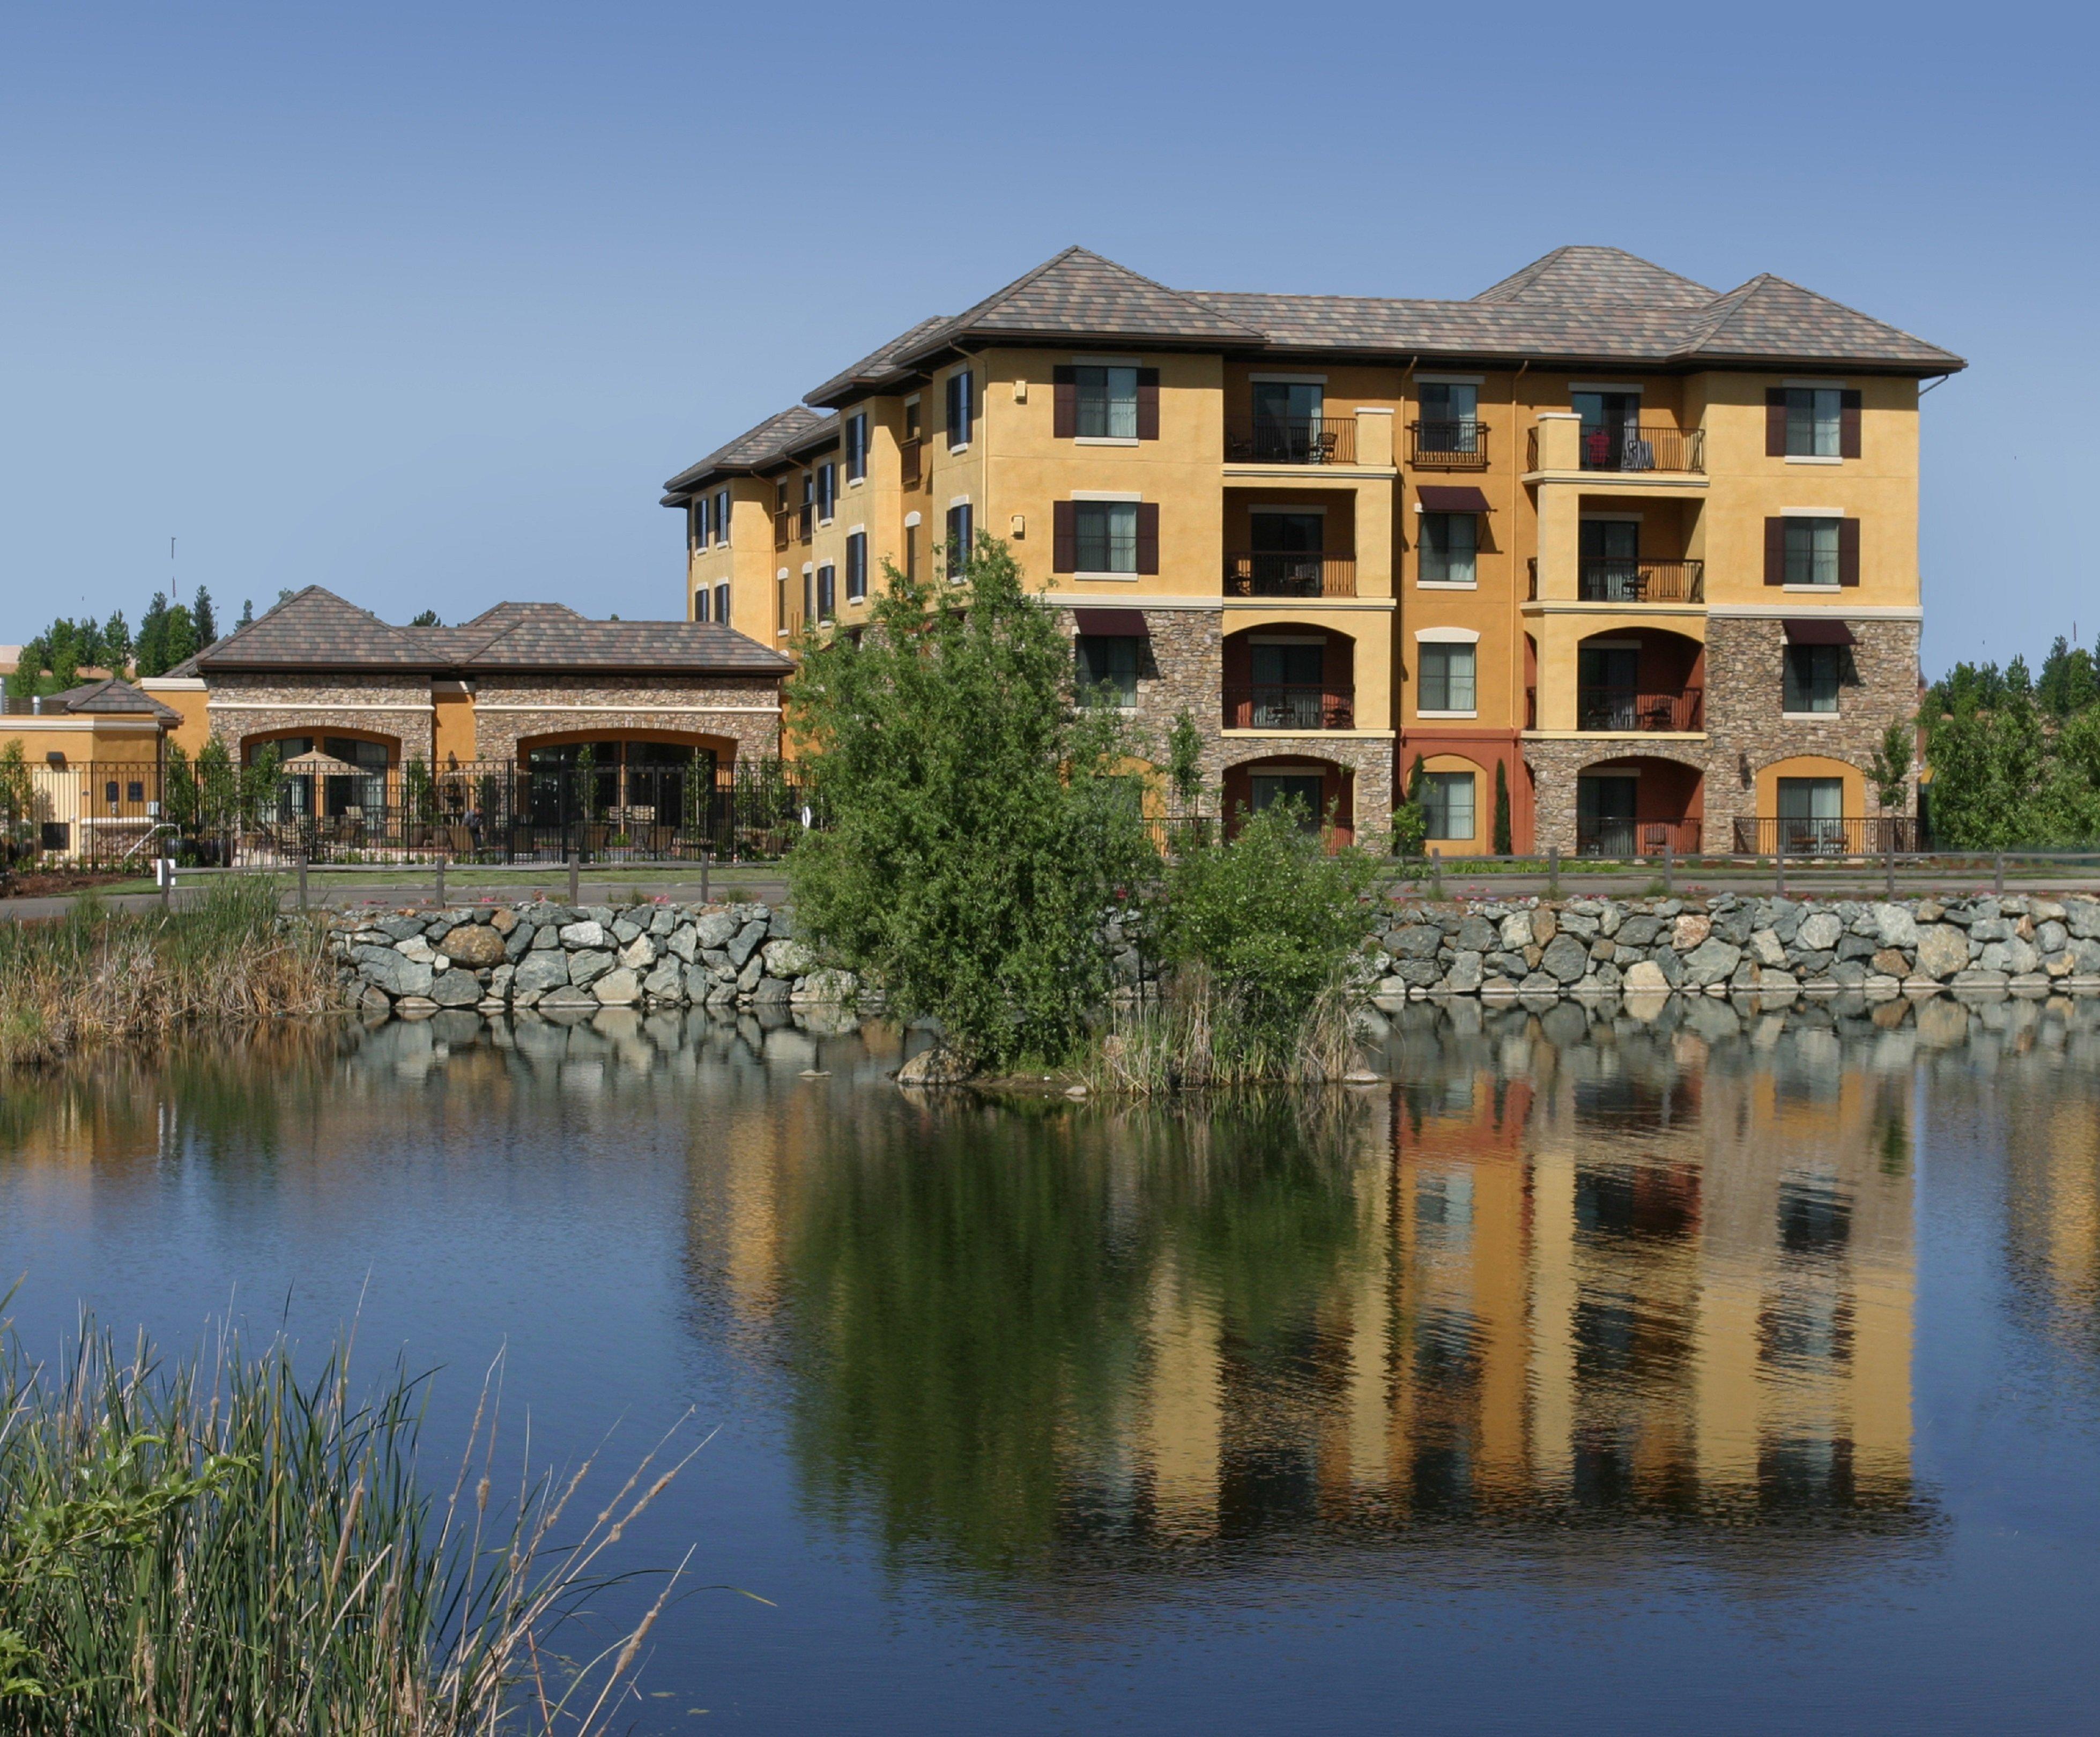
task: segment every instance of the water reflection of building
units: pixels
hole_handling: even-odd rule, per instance
[[[1383,1174],[1359,1173],[1367,1260],[1319,1308],[1322,1346],[1286,1394],[1247,1404],[1231,1327],[1202,1295],[1164,1285],[1154,1312],[1150,1442],[1158,1517],[1180,1534],[1246,1531],[1266,1491],[1286,1508],[1518,1517],[1638,1508],[1718,1516],[1899,1507],[1908,1500],[1912,1249],[1906,1133],[1871,1075],[1813,1068],[1798,1056],[1768,1071],[1688,1074],[1661,1056],[1613,1072],[1611,1050],[1578,1053],[1579,1072],[1542,1047],[1529,1082],[1481,1067],[1395,1096]]]

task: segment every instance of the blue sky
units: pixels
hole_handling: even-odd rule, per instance
[[[662,479],[916,319],[960,308],[1073,240],[1180,286],[1463,297],[1563,241],[1617,245],[1723,289],[1773,270],[1965,354],[1972,367],[1926,399],[1922,553],[1930,671],[1961,656],[2038,654],[2059,630],[2100,637],[2088,505],[2096,456],[2094,23],[2090,11],[1705,7],[966,7],[914,6],[12,7],[0,20],[0,640],[20,640],[57,612],[139,611],[175,569],[227,611],[316,581],[398,620],[429,605],[453,621],[502,597],[552,598],[631,618],[681,613],[682,532],[656,500]]]

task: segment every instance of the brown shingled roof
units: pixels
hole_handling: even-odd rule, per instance
[[[819,427],[828,418],[799,403],[773,416],[718,448],[664,483],[666,505],[683,505],[684,495],[718,474],[730,473],[749,473],[783,456],[790,444]]]
[[[1474,302],[1531,305],[1619,303],[1649,306],[1705,306],[1716,298],[1714,290],[1619,249],[1565,245],[1471,298]]]
[[[42,703],[45,713],[57,712],[75,714],[151,716],[165,723],[180,723],[182,714],[121,679],[111,677],[90,681],[44,698]]]
[[[688,621],[612,622],[589,619],[562,605],[501,603],[457,628],[394,628],[319,586],[308,586],[198,655],[195,664],[204,673],[236,669],[381,669],[470,675],[479,670],[641,671],[775,674],[792,668],[788,659],[727,627]]]

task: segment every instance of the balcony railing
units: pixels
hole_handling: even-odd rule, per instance
[[[1921,849],[1919,825],[1913,816],[1886,816],[1873,818],[1815,818],[1763,817],[1737,818],[1733,824],[1733,849],[1737,853],[1771,856],[1781,853],[1800,856],[1865,856],[1883,854],[1889,851],[1912,852]]]
[[[1356,593],[1356,565],[1353,555],[1255,551],[1227,555],[1224,563],[1223,591],[1227,596],[1322,597],[1353,597]]]
[[[1334,688],[1316,684],[1252,684],[1229,686],[1224,690],[1224,727],[1230,729],[1299,731],[1353,729],[1353,687]]]
[[[921,486],[923,438],[905,439],[899,443],[900,465],[900,487],[907,489],[915,489]]]
[[[1410,461],[1418,468],[1450,470],[1476,470],[1488,467],[1488,425],[1477,421],[1417,421],[1410,424]]]
[[[1228,425],[1225,434],[1225,457],[1230,462],[1314,465],[1356,463],[1356,420],[1353,417],[1258,417]]]
[[[1615,858],[1660,856],[1666,853],[1680,855],[1696,854],[1701,848],[1701,822],[1697,819],[1650,820],[1613,818],[1577,817],[1577,847],[1578,854]]]
[[[1703,689],[1694,687],[1679,690],[1644,690],[1631,688],[1592,686],[1577,689],[1577,729],[1587,732],[1695,732],[1703,729]]]
[[[1608,558],[1582,558],[1579,570],[1579,596],[1585,602],[1703,602],[1703,561]]]
[[[1579,436],[1580,465],[1585,470],[1627,472],[1703,472],[1703,430],[1681,430],[1670,425],[1644,424],[1617,427],[1583,425]]]

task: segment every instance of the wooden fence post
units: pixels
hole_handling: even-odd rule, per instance
[[[1665,839],[1663,849],[1663,880],[1666,895],[1674,893],[1674,849],[1671,843]]]
[[[568,902],[572,907],[576,904],[579,896],[580,857],[576,852],[571,851],[567,859],[568,877]]]
[[[1550,846],[1548,853],[1549,897],[1557,898],[1560,894],[1560,847],[1555,844]]]
[[[712,855],[711,849],[704,849],[701,859],[701,880],[702,904],[711,902],[709,896],[709,875]]]
[[[1885,889],[1886,901],[1893,902],[1895,897],[1895,852],[1893,831],[1891,831],[1886,860]]]
[[[446,890],[446,856],[441,852],[436,861],[435,880],[436,903],[441,910],[447,904]]]
[[[1440,899],[1442,895],[1440,849],[1433,847],[1430,852],[1431,871],[1431,891],[1432,897]]]
[[[1993,894],[2003,895],[2005,888],[2005,853],[2002,849],[1995,852]]]
[[[303,848],[298,851],[297,859],[298,906],[302,913],[308,910],[307,854]]]

